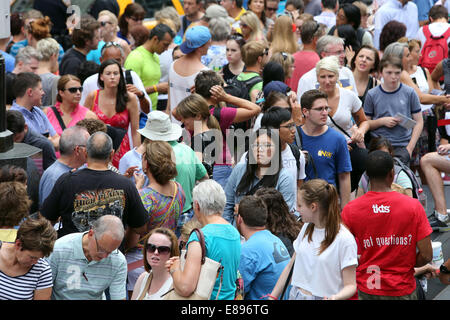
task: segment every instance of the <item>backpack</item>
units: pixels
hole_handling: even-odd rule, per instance
[[[395,175],[394,177],[394,181],[396,181],[400,172],[403,171],[406,173],[410,180],[412,184],[412,197],[418,199],[419,189],[421,189],[421,185],[414,172],[399,159],[395,157],[394,158],[394,171]],[[366,172],[361,176],[361,181],[362,187],[365,194],[368,190],[369,186],[369,179]]]
[[[302,135],[301,134],[300,130],[300,126],[297,126],[297,129],[295,135],[295,143],[296,147],[294,148],[290,145],[292,151],[298,162],[297,163],[297,168],[301,167],[299,161],[300,155],[298,152],[298,160],[295,153],[294,152],[295,149],[298,149],[299,152],[303,152],[305,157],[305,169],[310,163],[312,167],[314,172],[314,177],[310,177],[310,179],[314,179],[318,177],[317,169],[316,168],[313,157],[311,155],[308,151],[303,149]],[[305,172],[306,174],[306,169]]]
[[[426,40],[422,48],[421,54],[422,54],[419,60],[419,65],[423,67],[428,69],[431,73],[439,62],[448,57],[448,49],[447,40],[450,35],[450,28],[448,28],[446,32],[440,36],[436,37],[432,35],[429,29],[429,25],[425,25],[423,28],[423,32],[426,38]]]

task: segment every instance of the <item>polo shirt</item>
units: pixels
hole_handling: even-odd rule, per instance
[[[123,254],[118,249],[100,261],[88,261],[83,251],[82,244],[82,238],[85,233],[75,233],[69,234],[57,240],[52,253],[47,259],[52,271],[53,284],[52,300],[102,300],[104,291],[109,288],[111,300],[121,300],[126,298],[126,289],[127,263]]]
[[[124,66],[126,69],[130,69],[134,71],[138,74],[142,81],[145,87],[156,85],[159,83],[161,77],[160,62],[158,54],[150,52],[141,45],[129,54],[125,62]],[[158,94],[159,93],[155,92],[149,95],[152,103],[152,109],[156,110],[158,99]]]

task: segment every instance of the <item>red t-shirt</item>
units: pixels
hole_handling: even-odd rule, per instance
[[[357,273],[357,282],[358,290],[372,295],[395,296],[410,295],[416,287],[414,275],[414,268],[416,260],[416,243],[432,233],[425,211],[418,200],[396,192],[374,192],[370,191],[363,196],[348,203],[344,208],[342,214],[343,221],[355,237],[358,247],[358,252],[361,256],[358,262]]]
[[[310,51],[300,51],[293,54],[294,60],[294,64],[295,68],[290,79],[290,84],[288,84],[291,89],[295,92],[297,92],[299,79],[307,72],[314,68],[320,59],[316,52]]]

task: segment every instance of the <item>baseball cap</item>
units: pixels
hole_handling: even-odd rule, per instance
[[[263,89],[264,97],[267,98],[271,91],[277,91],[281,93],[286,94],[291,90],[284,82],[278,81],[270,81]]]
[[[180,45],[180,49],[184,54],[188,54],[207,43],[211,38],[210,32],[208,28],[204,26],[193,26],[186,31],[185,36],[185,41]]]

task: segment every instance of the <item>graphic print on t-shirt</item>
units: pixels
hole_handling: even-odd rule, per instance
[[[100,190],[94,190],[85,191],[75,194],[74,201],[74,210],[72,214],[72,222],[78,230],[78,232],[84,232],[89,230],[92,223],[100,217],[104,215],[113,215],[119,217],[122,221],[125,205],[125,194],[124,190],[118,190],[111,188]]]
[[[275,263],[277,264],[290,259],[290,257],[289,253],[285,247],[280,245],[281,244],[277,242],[273,242],[273,253],[272,253]]]

